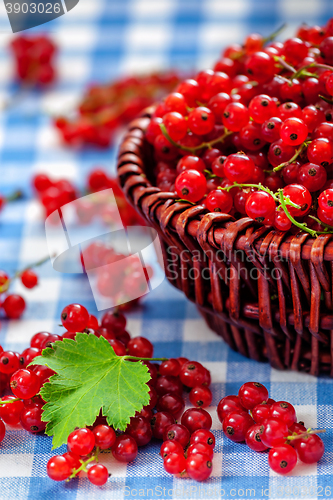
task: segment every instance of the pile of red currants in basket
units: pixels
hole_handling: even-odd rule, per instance
[[[225,436],[235,442],[246,442],[249,448],[257,452],[261,452],[269,449],[268,462],[271,469],[280,474],[286,474],[292,471],[296,465],[298,456],[303,463],[310,464],[318,462],[324,454],[324,445],[317,433],[322,431],[307,430],[303,422],[297,422],[296,412],[294,407],[289,402],[283,401],[276,401],[270,398],[267,388],[258,382],[247,382],[241,386],[237,395],[230,395],[223,398],[219,403],[217,409],[218,417],[222,424],[222,428]]]
[[[161,190],[176,192],[179,198],[206,206],[209,211],[228,213],[237,217],[247,216],[262,224],[284,231],[301,229],[314,235],[333,232],[333,18],[323,27],[302,25],[295,36],[282,43],[253,34],[247,37],[243,46],[235,44],[227,47],[213,68],[199,72],[194,78],[185,80],[156,107],[146,131],[146,139],[153,147],[155,159],[155,183]]]

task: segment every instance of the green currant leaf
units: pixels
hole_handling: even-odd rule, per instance
[[[74,429],[92,425],[101,410],[109,425],[116,429],[125,430],[132,416],[144,406],[149,403],[149,387],[147,383],[150,377],[147,367],[141,362],[131,362],[124,356],[117,356],[113,349],[105,338],[78,332],[75,339],[66,339],[54,342],[53,348],[48,348],[43,351],[41,356],[35,358],[30,364],[47,366],[56,372],[42,388],[40,392],[42,398],[47,402],[44,406],[42,420],[48,422],[46,428],[46,434],[53,437],[53,449],[67,442],[67,437]]]

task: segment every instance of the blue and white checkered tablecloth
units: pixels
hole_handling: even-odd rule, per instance
[[[67,483],[54,483],[46,476],[46,464],[51,455],[51,438],[43,435],[31,435],[21,430],[9,430],[0,446],[0,500],[110,499],[193,499],[202,498],[241,499],[333,499],[333,380],[271,369],[268,365],[250,361],[232,351],[213,333],[208,329],[193,305],[180,293],[165,282],[148,295],[140,309],[129,314],[129,330],[132,335],[144,335],[154,342],[156,354],[171,357],[182,356],[201,361],[212,373],[213,406],[209,409],[213,419],[213,430],[217,439],[212,477],[202,485],[187,479],[175,478],[164,471],[159,452],[160,442],[153,442],[140,451],[136,460],[128,465],[117,463],[110,454],[104,454],[102,462],[108,465],[113,477],[101,488],[90,485],[86,477]],[[218,56],[224,44],[242,41],[247,33],[255,31],[268,34],[284,22],[288,23],[285,35],[291,35],[301,22],[323,24],[333,12],[331,0],[81,0],[78,6],[66,15],[35,31],[50,31],[61,49],[58,57],[59,81],[52,89],[43,94],[32,91],[13,99],[16,89],[12,82],[12,64],[6,47],[11,36],[2,6],[0,12],[0,103],[10,100],[12,105],[0,115],[0,193],[8,194],[20,187],[26,195],[24,200],[8,205],[0,215],[0,268],[11,272],[47,254],[42,213],[32,196],[30,181],[32,174],[44,170],[53,176],[70,178],[82,189],[89,170],[98,165],[115,169],[115,150],[100,151],[96,150],[74,151],[62,147],[47,113],[69,108],[89,82],[103,82],[129,72],[174,67],[188,69],[208,67]],[[242,444],[235,444],[223,437],[215,409],[219,399],[228,394],[235,394],[242,383],[254,379],[264,383],[275,400],[289,400],[296,406],[298,417],[313,428],[324,428],[325,454],[320,463],[309,466],[299,463],[290,475],[282,477],[269,470],[266,453],[255,453]],[[0,342],[2,346],[19,351],[24,349],[35,332],[43,330],[58,333],[59,314],[65,305],[72,302],[81,302],[94,314],[96,309],[86,276],[59,274],[48,263],[39,269],[40,286],[29,292],[16,282],[15,290],[27,298],[28,308],[20,321],[1,320]]]

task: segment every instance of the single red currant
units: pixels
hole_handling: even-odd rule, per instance
[[[77,332],[83,331],[87,326],[89,319],[89,314],[86,308],[79,304],[73,304],[66,306],[63,310],[61,314],[61,320],[63,325],[68,331]]]
[[[109,474],[108,470],[104,465],[100,464],[93,464],[88,470],[87,474],[89,481],[93,484],[97,486],[101,486],[105,484],[109,478]]]
[[[258,382],[248,382],[243,384],[239,390],[238,395],[240,403],[244,408],[252,410],[255,406],[263,402],[263,401],[267,401],[269,396],[267,388]]]

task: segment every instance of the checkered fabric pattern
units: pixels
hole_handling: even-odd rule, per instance
[[[101,461],[108,465],[113,477],[101,488],[90,485],[87,478],[79,478],[67,484],[53,482],[46,476],[46,464],[51,455],[51,438],[43,435],[34,436],[17,429],[9,429],[0,447],[0,500],[110,499],[195,499],[199,498],[244,499],[329,499],[333,497],[333,380],[271,369],[268,365],[250,361],[232,351],[206,326],[193,305],[180,293],[165,282],[148,295],[139,310],[128,314],[130,334],[147,336],[154,343],[156,356],[182,356],[202,362],[212,373],[213,406],[209,409],[213,419],[213,430],[217,439],[212,477],[202,484],[168,475],[164,470],[159,453],[160,442],[153,442],[140,451],[136,460],[128,465],[116,462],[110,454],[104,454]],[[33,91],[19,92],[12,82],[12,63],[6,47],[11,36],[3,5],[0,12],[0,102],[8,102],[10,106],[0,116],[0,193],[8,194],[17,188],[24,189],[25,199],[7,206],[0,216],[0,268],[11,272],[47,254],[43,221],[38,205],[33,199],[30,184],[32,174],[41,171],[73,180],[82,189],[87,173],[97,164],[114,170],[116,149],[75,151],[62,148],[47,112],[68,109],[89,82],[103,82],[129,72],[174,67],[188,69],[209,67],[225,44],[242,41],[247,33],[257,31],[267,35],[284,22],[289,23],[285,34],[290,36],[301,21],[322,25],[332,13],[330,0],[81,0],[78,6],[66,15],[34,31],[49,31],[56,40],[60,48],[58,59],[59,80],[53,89],[42,94]],[[287,400],[296,405],[298,417],[313,428],[325,428],[325,454],[320,463],[309,466],[299,463],[288,477],[278,476],[268,468],[266,453],[255,453],[242,444],[236,444],[224,438],[216,413],[216,405],[223,396],[236,393],[243,382],[255,379],[268,386],[271,397],[277,400]],[[64,306],[74,301],[84,304],[92,314],[97,313],[87,278],[82,275],[60,275],[47,263],[39,269],[40,285],[32,291],[23,290],[18,282],[14,289],[27,298],[28,308],[20,321],[1,320],[0,342],[3,347],[20,351],[24,349],[35,332],[43,330],[57,333],[60,313]]]

